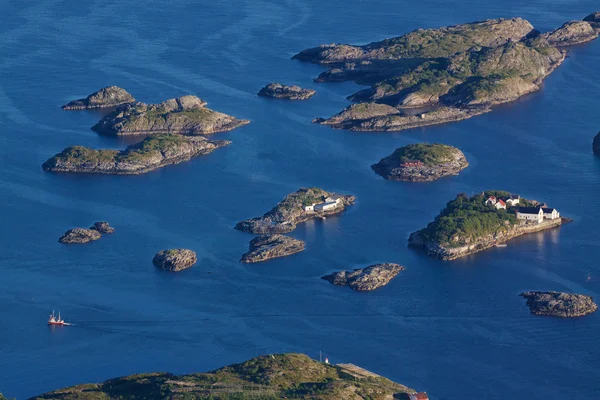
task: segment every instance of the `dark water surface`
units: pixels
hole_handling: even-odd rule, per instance
[[[333,362],[351,362],[442,399],[551,399],[600,398],[600,313],[572,321],[531,316],[518,294],[525,290],[564,290],[599,296],[600,290],[600,207],[600,160],[591,154],[591,139],[600,128],[600,41],[572,48],[567,62],[546,80],[543,90],[469,121],[399,133],[378,134],[337,131],[309,123],[314,116],[329,116],[348,104],[344,97],[359,89],[356,84],[312,84],[321,67],[289,60],[296,51],[328,42],[366,43],[422,27],[433,27],[493,17],[523,16],[543,32],[588,14],[600,5],[595,1],[404,1],[226,0],[209,2],[109,0],[77,1],[0,2],[0,240],[0,392],[20,399],[63,386],[143,371],[200,372],[266,353],[298,351],[317,357],[320,349]],[[252,120],[250,125],[214,137],[234,143],[207,156],[139,177],[59,175],[42,172],[40,164],[62,148],[77,144],[100,148],[124,148],[126,141],[97,135],[88,129],[100,118],[97,112],[63,112],[59,105],[110,84],[126,87],[139,101],[155,102],[190,93],[203,97],[214,109]],[[457,192],[474,193],[489,188],[504,189],[547,202],[576,221],[554,231],[529,236],[451,264],[431,259],[405,247],[409,233],[426,225]],[[253,236],[231,229],[237,221],[262,214],[287,194],[304,185],[357,195],[358,203],[341,216],[302,225],[292,235],[307,242],[305,253],[251,266],[237,262]],[[428,184],[387,183],[368,167],[400,146],[420,141],[441,142],[462,148],[472,165],[459,176]],[[318,279],[330,271],[387,261],[404,264],[408,269],[386,287],[371,293],[356,293]],[[150,261],[157,250],[185,246],[199,253],[196,267],[175,275],[155,269]],[[98,220],[108,220],[118,232],[82,247],[60,245],[55,241],[68,228],[88,225]],[[293,103],[259,98],[254,93],[270,81],[298,84],[319,90],[311,101]],[[53,307],[76,327],[51,330],[44,324]]]

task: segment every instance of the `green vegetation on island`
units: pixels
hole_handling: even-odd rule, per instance
[[[185,400],[197,399],[230,400],[272,400],[285,398],[290,399],[347,400],[356,399],[383,400],[394,398],[408,398],[408,394],[415,392],[404,386],[351,365],[336,366],[319,362],[301,354],[277,354],[254,358],[243,363],[228,366],[212,372],[178,376],[168,373],[156,373],[133,375],[127,377],[112,379],[100,384],[85,384],[62,389],[35,397],[32,399],[92,400],[126,399]]]
[[[395,150],[392,157],[403,163],[419,161],[428,166],[433,166],[447,163],[453,161],[457,149],[451,146],[442,144],[436,144],[418,143],[408,145]]]
[[[228,145],[230,141],[213,141],[200,136],[194,137],[170,134],[163,134],[149,137],[138,143],[127,147],[124,151],[112,150],[95,150],[80,146],[69,147],[45,162],[42,167],[45,171],[64,172],[80,172],[110,174],[137,174],[147,172],[169,164],[173,164],[185,161],[197,155],[207,154],[220,147]]]

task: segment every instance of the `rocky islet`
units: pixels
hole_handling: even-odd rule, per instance
[[[194,251],[187,249],[169,249],[167,250],[160,251],[153,257],[153,264],[157,267],[166,271],[177,272],[187,269],[194,265],[197,261],[197,256]]]
[[[241,262],[246,263],[252,263],[265,261],[274,258],[282,257],[294,254],[303,251],[305,247],[305,243],[303,241],[287,236],[277,234],[260,236],[252,240],[249,245],[249,251],[242,255]]]
[[[111,234],[115,231],[113,227],[111,227],[109,223],[105,221],[95,222],[90,228],[74,228],[69,230],[58,239],[59,243],[72,244],[81,244],[100,239],[103,234]]]
[[[371,291],[386,285],[401,272],[404,268],[398,264],[390,263],[372,265],[361,269],[355,269],[352,271],[341,271],[321,277],[325,280],[335,285],[346,286],[356,291]]]
[[[584,316],[593,313],[598,309],[591,296],[579,294],[575,294],[552,291],[545,292],[543,291],[522,292],[520,296],[525,298],[531,313],[535,315],[552,316],[567,318]]]
[[[306,100],[310,98],[316,94],[316,91],[311,89],[304,89],[300,87],[295,85],[289,86],[278,83],[271,83],[262,88],[258,93],[258,96],[265,97],[281,99],[296,100]]]
[[[94,109],[115,107],[121,105],[135,102],[135,98],[129,93],[126,90],[116,86],[109,86],[91,94],[85,98],[72,101],[67,104],[62,106],[62,109],[67,110],[73,110]]]

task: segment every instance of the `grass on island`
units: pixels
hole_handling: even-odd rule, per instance
[[[322,202],[329,194],[325,191],[319,188],[314,187],[312,188],[302,188],[295,192],[290,194],[275,207],[273,211],[282,210],[287,211],[291,211],[295,209],[301,210],[305,206],[309,206],[313,204]]]
[[[454,156],[458,150],[452,146],[441,144],[431,144],[419,143],[417,144],[411,144],[400,148],[394,151],[392,158],[402,162],[419,161],[428,166],[444,164],[454,160]]]
[[[454,200],[450,201],[435,219],[427,227],[420,231],[421,235],[428,241],[434,242],[446,247],[457,247],[465,245],[487,235],[493,235],[500,231],[506,230],[515,225],[517,221],[514,211],[515,207],[508,206],[507,210],[497,208],[484,204],[489,196],[505,199],[509,198],[510,193],[502,191],[487,191],[470,197],[463,193],[459,194]],[[529,206],[533,204],[525,199],[521,199],[518,206]]]

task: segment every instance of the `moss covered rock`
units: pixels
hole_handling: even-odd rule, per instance
[[[168,250],[159,251],[153,258],[153,264],[157,267],[167,271],[178,272],[191,267],[197,262],[197,258],[196,253],[191,250],[185,249],[170,249]]]
[[[129,93],[126,90],[116,86],[109,86],[91,94],[85,98],[72,101],[61,107],[65,110],[71,110],[92,109],[114,107],[125,104],[135,102],[135,98]]]

